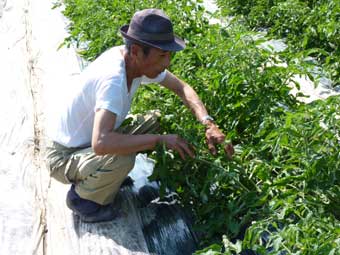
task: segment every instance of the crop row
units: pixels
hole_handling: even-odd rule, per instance
[[[333,86],[340,85],[340,22],[340,2],[336,0],[257,0],[216,0],[221,9],[222,15],[232,15],[235,22],[242,22],[250,29],[255,30],[264,29],[268,31],[268,36],[276,38],[285,39],[289,46],[288,51],[294,54],[287,54],[288,59],[296,59],[298,55],[302,62],[308,57],[313,57],[317,64],[321,66],[325,72],[322,74],[333,80]]]
[[[340,126],[339,96],[307,104],[299,102],[290,95],[289,83],[294,82],[293,75],[303,74],[299,65],[289,62],[287,66],[279,65],[278,59],[286,59],[286,52],[274,53],[257,46],[263,42],[242,22],[234,22],[226,27],[216,24],[211,26],[199,1],[186,1],[172,0],[168,1],[86,0],[63,0],[64,14],[69,20],[69,35],[63,45],[75,44],[84,58],[90,61],[111,46],[121,44],[122,40],[118,32],[121,25],[128,23],[131,16],[136,10],[153,7],[162,8],[173,20],[176,33],[188,40],[187,49],[173,56],[171,70],[195,88],[220,127],[235,144],[236,154],[232,161],[226,158],[221,147],[217,156],[210,155],[205,145],[203,128],[173,94],[157,85],[150,85],[139,91],[134,103],[133,112],[144,112],[151,109],[158,109],[162,112],[161,125],[163,132],[180,134],[195,146],[197,157],[184,162],[175,154],[160,147],[152,156],[157,162],[152,179],[161,182],[163,192],[167,187],[178,192],[182,205],[191,211],[195,220],[195,230],[200,239],[201,250],[196,254],[234,254],[251,250],[259,254],[335,254],[339,252],[340,152],[339,134]]]

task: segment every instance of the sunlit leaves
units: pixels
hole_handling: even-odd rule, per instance
[[[226,157],[222,146],[218,146],[218,156],[210,155],[204,140],[204,129],[174,94],[156,84],[144,86],[135,97],[133,112],[142,112],[152,109],[159,109],[162,114],[160,121],[162,132],[179,134],[188,140],[195,148],[196,158],[182,161],[177,154],[162,147],[157,148],[153,155],[157,163],[152,179],[161,181],[161,195],[165,194],[168,188],[178,192],[181,203],[193,213],[196,225],[195,229],[200,238],[201,245],[211,245],[196,254],[232,254],[249,249],[261,254],[339,254],[340,183],[340,99],[335,97],[305,105],[298,102],[289,93],[288,83],[293,81],[293,74],[305,72],[292,61],[283,67],[280,57],[293,58],[315,57],[325,61],[336,78],[339,74],[339,15],[334,15],[334,10],[340,10],[337,1],[286,1],[248,0],[217,1],[221,7],[230,6],[228,13],[241,13],[252,27],[268,26],[270,35],[286,36],[291,44],[299,43],[293,47],[307,49],[297,55],[290,48],[287,55],[280,55],[259,47],[263,40],[258,38],[241,23],[232,23],[228,26],[209,25],[203,9],[196,1],[150,1],[64,0],[65,7],[64,14],[70,19],[69,28],[70,36],[65,40],[66,45],[75,45],[87,60],[92,60],[106,49],[122,42],[118,27],[128,23],[131,16],[138,9],[155,7],[164,9],[174,22],[176,33],[187,40],[187,48],[173,56],[170,70],[193,86],[206,105],[210,114],[214,116],[218,125],[234,143],[236,153],[231,161]]]

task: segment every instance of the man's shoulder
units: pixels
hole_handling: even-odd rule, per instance
[[[87,66],[88,67],[84,70],[84,74],[87,78],[94,79],[105,79],[118,78],[121,76],[125,76],[125,64],[124,59],[120,52],[121,52],[122,46],[116,46],[109,49],[102,54],[95,60]]]
[[[122,50],[124,49],[124,45],[119,45],[121,46],[114,46],[108,49],[101,54],[99,56],[94,62],[98,60],[104,59],[108,59],[117,61],[121,61],[125,59],[124,58],[122,54]]]

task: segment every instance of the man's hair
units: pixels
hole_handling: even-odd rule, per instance
[[[151,49],[151,47],[149,46],[147,46],[136,41],[125,38],[124,37],[125,45],[125,46],[127,50],[127,51],[129,55],[131,51],[131,47],[134,43],[135,44],[139,45],[142,49],[145,56],[147,56],[149,53]]]

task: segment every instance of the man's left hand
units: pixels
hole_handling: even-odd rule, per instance
[[[214,124],[211,124],[207,126],[207,127],[205,135],[208,148],[211,153],[211,154],[216,155],[217,153],[216,145],[219,144],[225,143],[225,135],[223,133],[218,127],[218,126]],[[224,149],[228,157],[228,158],[232,158],[233,153],[234,155],[234,150],[232,144],[230,143],[226,144],[225,144]]]

